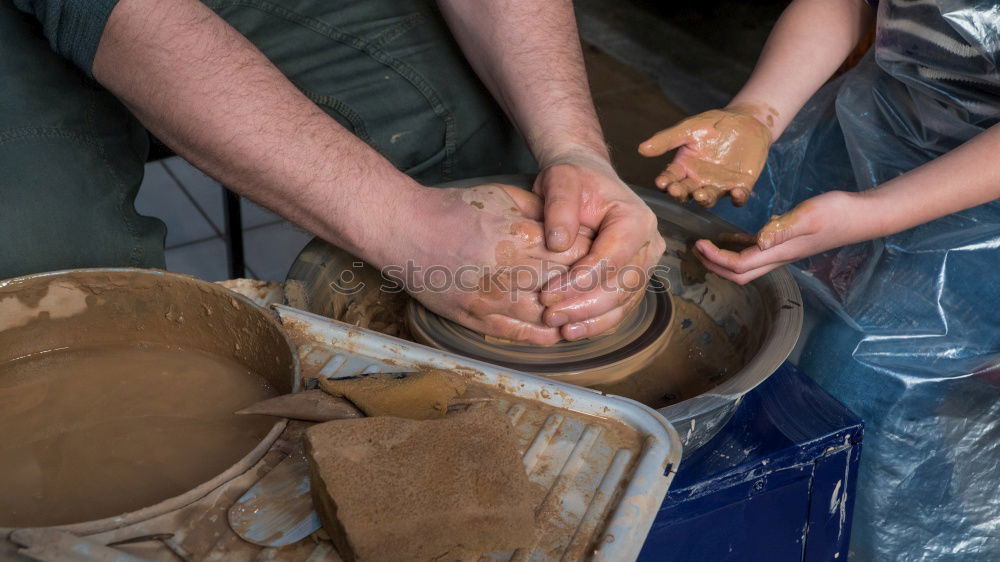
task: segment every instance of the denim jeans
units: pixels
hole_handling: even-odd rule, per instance
[[[205,3],[251,40],[293,83],[328,114],[417,180],[429,185],[469,177],[534,171],[536,165],[524,144],[467,63],[431,0],[209,0]],[[35,19],[15,9],[9,0],[0,0],[0,221],[0,279],[35,272],[78,267],[164,267],[165,225],[158,219],[137,214],[134,205],[148,151],[148,135],[140,123],[108,92],[50,49]]]

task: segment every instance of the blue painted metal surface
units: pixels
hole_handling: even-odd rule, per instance
[[[664,561],[719,560],[817,561],[847,558],[852,510],[863,428],[862,421],[791,364],[786,363],[763,384],[745,396],[731,420],[714,439],[683,460],[638,559]]]

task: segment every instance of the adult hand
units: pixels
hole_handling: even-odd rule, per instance
[[[614,329],[640,300],[647,285],[651,268],[657,263],[666,246],[657,229],[657,218],[640,197],[621,181],[605,157],[581,148],[549,160],[535,181],[534,190],[544,200],[545,239],[549,250],[557,252],[580,247],[577,232],[581,229],[595,231],[595,238],[586,255],[574,263],[571,270],[549,281],[543,289],[540,301],[547,307],[543,318],[548,326],[558,327],[564,340],[575,340],[596,336]]]
[[[698,240],[695,245],[695,253],[706,268],[720,276],[742,285],[788,263],[834,248],[879,237],[879,214],[862,194],[840,191],[831,191],[804,201],[786,214],[774,217],[755,235],[736,236],[753,245],[739,252],[721,249],[709,240]]]
[[[772,109],[736,105],[725,109],[712,110],[690,117],[644,141],[638,148],[640,154],[649,157],[658,156],[679,147],[672,163],[654,180],[657,187],[684,203],[691,196],[704,207],[711,207],[727,192],[736,206],[744,205],[763,168],[772,139],[770,130],[765,122],[773,122]]]
[[[539,302],[539,290],[551,278],[567,271],[569,266],[586,254],[590,246],[590,232],[574,232],[573,240],[561,253],[547,250],[544,240],[542,201],[535,195],[517,187],[498,184],[485,184],[465,189],[427,188],[412,211],[413,220],[399,228],[393,242],[397,246],[391,264],[383,270],[392,277],[403,280],[408,291],[431,311],[479,332],[508,340],[550,345],[560,341],[559,329],[542,324],[543,305]]]

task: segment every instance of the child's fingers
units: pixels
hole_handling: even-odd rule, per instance
[[[686,202],[692,193],[699,189],[700,185],[697,181],[691,178],[686,178],[680,181],[670,184],[667,189],[668,193],[680,202]]]
[[[797,218],[791,213],[781,216],[772,218],[758,233],[757,238],[757,246],[762,250],[768,250],[780,245],[794,238],[807,233],[805,225],[797,221]]]
[[[714,206],[718,200],[725,192],[723,188],[713,185],[705,185],[693,192],[693,198],[701,205],[706,208]]]
[[[730,196],[732,200],[733,205],[739,207],[745,205],[748,199],[749,195],[749,191],[743,188],[735,188],[730,192]]]
[[[755,246],[748,247],[739,252],[722,249],[710,241],[702,239],[696,242],[695,247],[705,258],[719,266],[735,273],[741,274],[770,265],[786,263],[800,257],[794,245],[780,247],[765,251]]]
[[[767,264],[759,268],[753,269],[743,273],[737,273],[721,267],[710,261],[703,255],[698,252],[694,252],[696,256],[705,267],[710,271],[722,277],[740,285],[744,285],[758,278],[779,267],[785,265],[785,263],[775,263]]]
[[[656,177],[654,183],[660,189],[666,189],[672,183],[678,182],[684,179],[687,175],[685,170],[682,166],[675,162],[672,162],[660,175]]]
[[[689,129],[681,123],[672,127],[663,130],[657,133],[639,145],[638,151],[641,155],[649,157],[659,156],[684,144],[688,141],[690,134]]]

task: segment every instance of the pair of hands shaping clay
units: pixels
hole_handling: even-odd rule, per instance
[[[613,330],[641,299],[648,282],[649,273],[666,248],[654,213],[633,190],[623,183],[606,159],[582,150],[569,150],[558,157],[550,157],[530,192],[509,185],[487,184],[465,189],[435,189],[421,215],[428,218],[432,243],[407,244],[400,256],[389,263],[411,262],[425,267],[419,272],[403,275],[408,292],[436,314],[498,339],[544,345],[595,337]]]
[[[555,252],[546,248],[543,218],[544,204],[538,195],[514,186],[499,184],[485,184],[469,188],[445,188],[441,204],[446,208],[438,216],[445,217],[449,224],[434,225],[449,233],[450,239],[441,247],[426,249],[434,255],[424,262],[433,266],[412,273],[406,281],[409,292],[430,310],[481,333],[491,334],[504,340],[525,341],[545,345],[559,341],[559,330],[541,322],[546,306],[540,302],[540,292],[549,281],[563,273],[589,252],[594,232],[583,226],[566,251]]]

